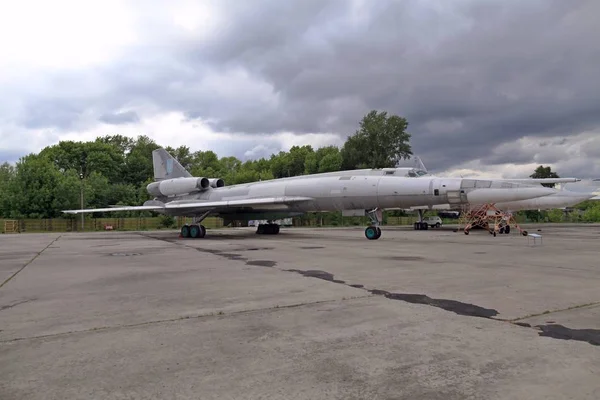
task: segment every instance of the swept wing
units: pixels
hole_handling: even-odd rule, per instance
[[[268,208],[286,206],[302,202],[313,201],[312,197],[290,196],[282,196],[280,197],[273,197],[250,199],[227,200],[213,201],[200,201],[196,200],[190,201],[174,201],[162,204],[135,206],[111,207],[107,208],[68,210],[62,212],[72,214],[100,212],[135,211],[174,211],[187,212],[194,211],[194,212],[224,209],[247,208]]]

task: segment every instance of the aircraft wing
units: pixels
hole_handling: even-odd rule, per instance
[[[252,207],[273,206],[286,205],[301,202],[311,201],[314,199],[310,197],[292,196],[283,196],[281,197],[273,197],[250,199],[227,200],[211,201],[178,201],[170,202],[165,204],[165,209],[202,209],[225,208]]]
[[[165,208],[161,206],[123,206],[119,207],[114,207],[104,208],[90,209],[68,210],[61,211],[64,213],[69,214],[89,213],[96,212],[107,212],[130,211],[153,211],[162,210]]]
[[[196,200],[188,201],[175,201],[162,204],[135,206],[130,206],[76,210],[66,210],[62,213],[75,214],[83,213],[104,212],[133,211],[162,211],[171,210],[192,211],[196,212],[217,209],[246,208],[278,208],[285,207],[292,204],[301,202],[312,201],[314,198],[297,196],[283,196],[281,197],[272,197],[230,200],[206,201],[200,201]]]

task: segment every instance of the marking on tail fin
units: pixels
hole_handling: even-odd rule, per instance
[[[169,159],[171,158],[167,159],[166,168],[166,175],[168,176],[172,174],[173,170],[173,159]]]

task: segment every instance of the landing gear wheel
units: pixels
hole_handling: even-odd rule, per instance
[[[183,238],[187,238],[190,237],[190,227],[187,225],[183,225],[181,228],[181,235]]]
[[[265,234],[265,225],[261,224],[259,224],[259,225],[256,232],[258,234]]]
[[[189,235],[190,237],[195,239],[200,237],[201,231],[200,227],[198,225],[194,224],[189,226]]]
[[[200,233],[199,238],[204,238],[206,234],[206,228],[202,225],[199,226],[200,230]]]
[[[370,226],[365,229],[365,234],[366,238],[370,240],[374,240],[378,239],[381,235],[381,234],[380,230],[378,233],[378,227],[372,226]]]
[[[464,233],[465,235],[469,235],[469,230],[465,230]]]
[[[510,232],[510,226],[508,225],[506,226],[505,227],[504,232],[505,234],[509,234]]]
[[[500,234],[504,234],[505,232],[505,227],[501,227],[499,230],[499,232]]]
[[[526,231],[522,231],[522,235],[525,236],[529,235],[528,234],[528,232]]]

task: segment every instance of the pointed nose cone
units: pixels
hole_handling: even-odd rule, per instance
[[[517,188],[484,188],[472,190],[466,194],[468,202],[472,204],[482,204],[526,200],[551,195],[557,193],[557,189],[542,187],[521,187]]]

